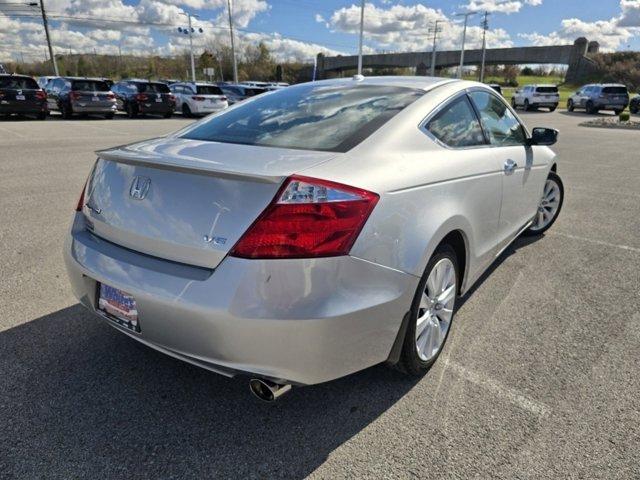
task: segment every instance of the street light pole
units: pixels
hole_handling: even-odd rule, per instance
[[[479,80],[481,83],[484,82],[485,63],[486,53],[486,34],[488,27],[488,18],[489,12],[485,11],[484,14],[484,19],[482,23],[483,31],[482,52],[482,56],[480,74],[480,78]]]
[[[358,65],[357,74],[362,76],[362,59],[363,41],[364,19],[365,0],[361,0],[360,24],[359,40],[358,61]]]
[[[234,83],[238,84],[238,73],[236,56],[235,52],[234,37],[232,15],[232,11],[231,0],[227,0],[228,6],[228,13],[230,34],[232,54],[233,66]]]
[[[457,74],[457,78],[462,78],[462,73],[464,62],[465,43],[466,39],[466,33],[468,20],[469,16],[475,15],[477,12],[474,11],[470,12],[455,14],[458,16],[464,16],[464,23],[462,41],[459,68]]]
[[[436,56],[436,52],[437,34],[442,30],[439,30],[438,23],[442,23],[442,20],[436,20],[433,29],[433,45],[431,59],[431,69],[430,74],[433,78],[435,75]]]
[[[193,15],[189,13],[184,12],[180,12],[181,15],[187,16],[188,20],[188,30],[190,49],[191,71],[192,80],[195,84],[196,80],[195,63],[193,49],[192,32],[193,34],[192,21],[192,17],[198,18],[198,15]]]
[[[49,54],[53,67],[55,75],[59,76],[58,66],[54,55],[51,41],[45,7],[44,4],[44,0],[40,0],[39,5],[40,5],[43,22],[47,42],[48,46]],[[28,5],[33,6],[37,5],[37,3],[31,3]]]

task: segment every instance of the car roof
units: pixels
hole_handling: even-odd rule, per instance
[[[526,86],[543,87],[557,87],[557,85],[555,84],[531,84]]]

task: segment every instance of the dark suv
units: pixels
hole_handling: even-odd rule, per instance
[[[118,109],[126,112],[130,119],[141,115],[149,114],[154,115],[160,115],[166,118],[171,117],[175,109],[175,98],[166,84],[159,82],[152,82],[145,80],[124,80],[115,84],[112,88],[116,96]]]
[[[109,119],[114,117],[116,110],[115,96],[111,91],[107,83],[100,79],[69,77],[58,77],[50,80],[46,85],[49,109],[51,111],[58,110],[66,120],[76,114],[86,115],[91,114],[97,114]]]
[[[626,86],[619,84],[591,84],[582,87],[567,100],[567,108],[570,112],[578,108],[585,109],[586,113],[593,114],[598,113],[599,110],[613,110],[617,116],[629,105],[629,95]]]
[[[48,113],[46,95],[33,78],[21,75],[12,75],[0,74],[0,117],[7,117],[12,114],[33,115],[42,120],[46,119]]]

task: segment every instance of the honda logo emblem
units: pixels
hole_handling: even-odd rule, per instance
[[[148,177],[140,176],[136,176],[133,180],[130,189],[130,197],[137,200],[141,200],[145,198],[148,192],[150,185],[151,181]]]

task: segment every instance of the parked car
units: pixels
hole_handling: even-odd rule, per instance
[[[0,117],[8,117],[13,114],[26,115],[32,115],[41,120],[45,120],[48,113],[46,95],[33,78],[23,75],[18,75],[0,74]]]
[[[629,104],[629,109],[631,114],[636,114],[640,112],[640,95],[636,95],[636,96],[632,98]]]
[[[165,118],[171,117],[175,109],[175,98],[166,84],[161,82],[153,82],[141,79],[130,79],[121,81],[113,85],[113,91],[116,96],[117,106],[118,109],[126,112],[129,118],[135,118],[139,115],[159,115]]]
[[[256,88],[266,89],[268,88],[270,84],[269,82],[255,81],[243,81],[245,82],[240,82],[240,85],[244,85],[244,86]]]
[[[227,98],[219,86],[212,84],[201,82],[196,83],[187,82],[183,83],[177,83],[170,85],[170,89],[175,97],[176,106],[176,110],[180,111],[186,117],[207,115],[208,114],[217,112],[228,107]]]
[[[613,110],[617,116],[626,108],[629,103],[629,95],[626,86],[619,84],[590,84],[582,87],[567,99],[567,109],[571,112],[577,109],[585,109],[586,113],[593,114],[597,113],[601,110]]]
[[[3,64],[0,64],[0,74],[4,74],[8,73],[5,68]]]
[[[554,154],[547,146],[556,142],[557,130],[535,127],[530,133],[501,96],[481,83],[425,77],[358,77],[354,79],[335,79],[296,85],[246,102],[193,124],[174,135],[101,151],[81,194],[64,251],[73,292],[80,302],[122,333],[171,356],[228,376],[251,375],[250,389],[263,400],[273,400],[295,386],[325,382],[383,362],[395,364],[411,375],[423,375],[437,359],[449,334],[460,294],[467,293],[502,251],[521,234],[539,235],[553,224],[562,208],[563,188]]]
[[[76,114],[86,115],[95,114],[111,120],[116,112],[116,103],[115,96],[106,83],[100,79],[72,77],[57,77],[49,80],[46,88],[49,111],[59,111],[64,119],[70,119]]]
[[[489,84],[487,85],[501,95],[503,95],[502,89],[500,85],[495,83],[493,84]]]
[[[221,90],[223,91],[227,98],[229,105],[233,104],[246,99],[266,92],[265,88],[249,87],[244,85],[230,84],[220,85]]]
[[[557,85],[538,84],[540,85],[528,85],[516,90],[511,99],[511,104],[513,108],[522,107],[527,111],[531,110],[535,110],[541,107],[548,108],[550,112],[554,112],[559,103],[559,91]]]

